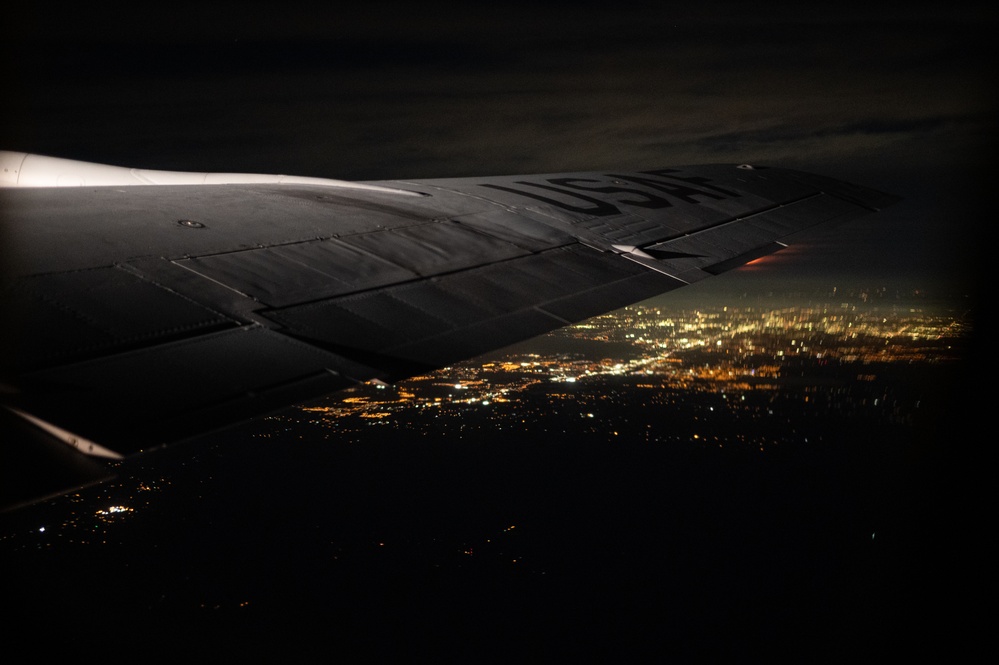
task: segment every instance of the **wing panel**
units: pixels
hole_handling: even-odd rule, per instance
[[[418,277],[415,273],[403,267],[337,240],[315,241],[177,260],[177,264],[213,280],[237,292],[245,294],[269,306],[276,307],[358,291]]]
[[[495,208],[483,213],[463,215],[454,218],[455,222],[472,228],[479,232],[529,251],[534,252],[575,243],[575,237],[552,226],[536,222],[522,215],[500,208]]]
[[[497,315],[561,298],[567,294],[588,291],[598,284],[618,281],[633,274],[636,268],[610,254],[598,252],[587,247],[576,245],[532,256],[526,259],[493,265],[437,281],[439,287],[480,305]]]
[[[684,283],[672,277],[653,271],[645,271],[620,281],[597,286],[587,291],[564,297],[544,304],[540,308],[566,322],[578,322],[590,317],[617,309],[633,302],[637,302],[682,287]],[[626,293],[633,299],[626,303],[622,302],[622,293]]]
[[[226,331],[32,373],[25,376],[25,385],[30,388],[17,401],[18,407],[123,454],[219,425],[236,411],[260,408],[272,397],[305,399],[317,387],[330,392],[379,375],[378,371],[263,328],[252,327]]]
[[[450,362],[460,357],[458,349],[475,355],[491,349],[498,339],[505,345],[671,289],[680,283],[614,255],[577,245],[440,277],[430,282],[393,286],[354,295],[267,312],[267,316],[282,325],[289,333],[350,355],[352,348],[361,358],[372,354],[430,366],[446,357]],[[525,324],[517,333],[517,322]]]
[[[10,300],[3,307],[7,320],[18,322],[11,341],[17,352],[10,354],[16,366],[25,369],[38,367],[194,335],[236,325],[231,319],[118,267],[103,267],[88,270],[39,275],[22,278],[12,283],[3,295]]]
[[[345,243],[419,275],[426,276],[458,270],[524,255],[526,251],[512,244],[450,221],[441,221],[386,231],[354,235],[343,239]]]
[[[434,316],[452,328],[458,328],[488,319],[496,314],[496,310],[488,308],[475,299],[448,289],[448,284],[454,280],[438,278],[399,286],[392,291],[393,298],[423,312],[432,312]]]
[[[392,350],[393,357],[428,367],[441,367],[460,360],[474,357],[490,350],[500,349],[511,344],[536,336],[565,325],[565,322],[539,309],[523,309],[457,329],[446,331],[434,337],[412,340]]]

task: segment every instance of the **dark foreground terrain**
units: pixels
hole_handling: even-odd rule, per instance
[[[607,380],[595,394],[581,392],[571,404],[590,409],[600,394],[633,404],[599,425],[552,405],[549,390],[525,395],[515,408],[549,413],[512,429],[478,411],[402,415],[389,425],[317,441],[306,423],[277,419],[226,432],[194,451],[180,446],[122,466],[119,481],[1,516],[7,626],[14,641],[25,637],[37,653],[167,654],[197,661],[239,656],[322,655],[333,660],[467,660],[508,663],[512,657],[592,662],[647,655],[654,660],[745,660],[767,655],[817,663],[915,649],[943,654],[959,652],[977,630],[969,606],[990,584],[975,563],[995,542],[977,520],[986,492],[970,452],[983,442],[961,426],[975,409],[956,369],[921,370],[893,381],[906,405],[916,376],[933,379],[910,413],[873,409],[847,417],[836,407],[801,409],[798,387],[770,397],[766,419],[779,443],[762,449],[745,443],[745,431],[762,427],[742,411],[712,410],[718,395],[689,396],[683,404],[652,403],[625,379]]]

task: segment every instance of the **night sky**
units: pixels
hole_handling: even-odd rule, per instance
[[[19,4],[5,20],[0,148],[151,169],[278,173],[367,180],[598,170],[641,170],[687,164],[727,162],[792,167],[847,179],[904,197],[886,212],[825,232],[753,270],[738,271],[676,293],[677,298],[719,299],[790,284],[808,289],[848,284],[910,292],[914,288],[956,306],[976,307],[989,190],[998,103],[994,81],[996,13],[954,5],[889,11],[873,4],[807,6],[796,3],[601,3],[395,4],[199,3],[176,2],[127,5],[105,12],[87,6],[51,13]],[[308,633],[325,635],[324,653],[340,654],[329,625],[317,619]],[[962,442],[955,453],[936,451],[935,455],[975,466],[971,445]],[[646,597],[605,592],[609,603],[650,607]],[[913,635],[893,624],[892,639],[878,646],[886,652]],[[953,507],[968,524],[972,498],[962,495]],[[199,635],[226,635],[223,625],[199,626]],[[834,638],[821,634],[811,644],[819,654]],[[522,625],[512,621],[501,635],[516,640]],[[464,655],[491,653],[470,640]],[[700,644],[710,643],[710,629],[699,626]],[[192,566],[207,555],[192,544]],[[982,535],[980,545],[994,547],[994,535]],[[560,636],[572,635],[572,626],[559,625]],[[93,570],[93,575],[115,576],[115,570]],[[919,537],[941,538],[928,527]],[[364,616],[378,615],[374,600]],[[560,652],[552,638],[549,655]]]

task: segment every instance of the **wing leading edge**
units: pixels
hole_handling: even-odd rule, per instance
[[[3,247],[3,398],[6,405],[115,453],[127,455],[371,379],[393,380],[468,358],[703,279],[783,247],[782,240],[814,225],[851,219],[889,205],[895,198],[857,185],[788,170],[713,165],[639,172],[612,172],[379,182],[350,187],[301,181],[199,185],[41,187],[0,189]]]

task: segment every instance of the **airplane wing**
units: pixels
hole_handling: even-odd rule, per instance
[[[62,166],[31,179],[23,153],[2,153],[7,187],[0,188],[0,244],[2,255],[0,397],[19,427],[39,428],[84,452],[111,457],[132,454],[371,379],[390,381],[466,359],[703,279],[782,248],[784,239],[814,225],[851,219],[893,203],[894,197],[848,183],[784,169],[728,165],[697,166],[652,170],[350,183],[319,179],[231,174],[176,174],[105,167],[78,177]]]

